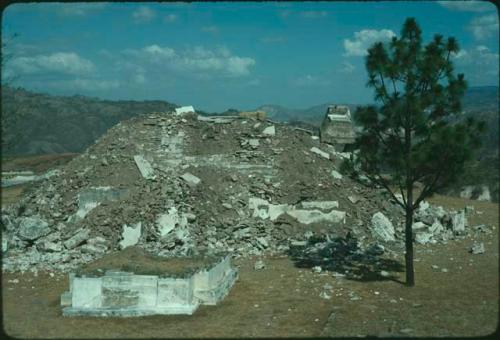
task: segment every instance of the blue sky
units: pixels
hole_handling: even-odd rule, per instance
[[[2,70],[3,77],[15,79],[14,85],[41,92],[64,95],[80,94],[109,99],[160,99],[209,111],[222,111],[228,108],[253,109],[264,104],[278,104],[293,108],[303,108],[328,102],[361,104],[372,101],[372,91],[365,86],[367,77],[364,65],[364,54],[371,43],[398,35],[405,18],[414,16],[424,32],[424,43],[436,33],[455,36],[463,50],[454,57],[458,71],[464,72],[470,86],[498,85],[498,23],[496,6],[487,2],[465,1],[403,2],[267,2],[245,3],[231,2],[193,3],[39,3],[9,5],[2,14],[2,40],[8,42],[4,52],[12,53],[12,57]],[[10,39],[14,32],[20,36]]]

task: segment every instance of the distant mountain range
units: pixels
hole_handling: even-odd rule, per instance
[[[350,109],[352,114],[358,105],[354,104],[336,103],[331,102],[302,109],[288,108],[280,105],[268,104],[260,106],[255,110],[261,110],[267,112],[269,118],[278,121],[284,121],[288,122],[295,121],[302,121],[316,126],[320,125],[325,114],[328,106],[336,104],[347,105]],[[463,107],[464,111],[469,112],[490,111],[494,112],[498,111],[498,87],[494,86],[485,86],[481,87],[472,87],[468,89],[463,99]]]
[[[164,101],[113,101],[83,96],[56,96],[31,92],[21,88],[2,86],[1,90],[2,104],[2,114],[1,118],[2,130],[2,150],[4,154],[41,154],[75,152],[80,152],[90,145],[108,129],[121,121],[138,115],[155,111],[160,112],[173,110],[177,105]],[[474,87],[468,90],[464,100],[464,110],[478,115],[487,120],[491,130],[488,139],[490,145],[498,141],[498,124],[497,120],[498,104],[498,87],[489,86],[487,87]],[[325,103],[304,109],[294,109],[272,104],[264,105],[256,108],[267,112],[270,119],[306,127],[319,127],[328,106],[336,103]],[[238,114],[237,110],[231,109],[219,114]],[[353,113],[356,108],[356,104],[347,104]],[[200,114],[212,115],[217,113],[207,113],[196,109]]]

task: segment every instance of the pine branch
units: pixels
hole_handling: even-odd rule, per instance
[[[382,186],[388,191],[391,196],[402,208],[406,209],[406,203],[403,204],[395,195],[390,188],[387,183],[380,175],[381,174],[377,174],[374,176],[371,176],[369,173],[364,174],[372,181]],[[376,176],[379,176],[377,177],[379,178],[375,177]]]
[[[425,186],[423,190],[421,192],[418,198],[415,202],[412,207],[412,209],[416,209],[421,201],[425,198],[432,192],[435,190],[435,186],[439,178],[441,177],[442,169],[437,172],[437,173],[434,178],[434,179],[431,184]]]

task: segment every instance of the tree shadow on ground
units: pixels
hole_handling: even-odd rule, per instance
[[[384,251],[382,246],[374,244],[363,250],[359,248],[357,239],[349,233],[345,238],[340,237],[330,238],[327,236],[309,238],[306,245],[300,246],[291,246],[287,253],[298,268],[312,268],[316,266],[320,266],[322,270],[326,270],[344,275],[346,279],[365,282],[370,281],[378,281],[391,280],[400,283],[404,283],[399,280],[391,273],[398,272],[404,272],[404,266],[398,261],[382,257]],[[383,271],[387,272],[385,276],[380,273]]]

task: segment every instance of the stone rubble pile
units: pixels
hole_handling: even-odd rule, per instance
[[[202,117],[190,112],[185,114],[157,113],[140,116],[117,124],[79,156],[27,190],[19,202],[2,211],[2,248],[4,255],[3,270],[49,270],[68,271],[112,251],[136,245],[161,256],[171,256],[195,254],[201,251],[226,251],[237,257],[267,254],[282,254],[289,250],[291,245],[306,241],[311,235],[344,234],[351,232],[363,245],[377,241],[399,248],[402,243],[403,211],[395,202],[391,202],[381,189],[365,186],[336,171],[347,154],[337,152],[309,134],[287,125],[243,117]],[[462,232],[460,223],[465,224],[465,217],[438,212],[429,207],[420,211],[418,221],[426,225],[417,230],[418,240],[426,239],[422,232],[432,233],[432,240],[446,234],[451,222],[453,234]],[[383,222],[378,233],[373,234],[372,225]]]
[[[414,241],[418,244],[424,244],[447,243],[447,241],[472,235],[483,232],[490,232],[489,228],[483,225],[477,226],[470,228],[467,217],[475,212],[472,207],[467,207],[459,211],[446,211],[442,206],[434,206],[423,200],[414,214],[414,222],[412,226]]]

